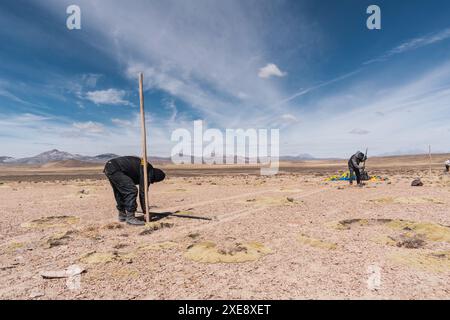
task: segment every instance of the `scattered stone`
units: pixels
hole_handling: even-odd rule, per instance
[[[44,291],[43,291],[39,289],[35,288],[30,291],[29,298],[33,299],[45,296],[45,295]]]
[[[86,270],[86,269],[77,265],[71,265],[73,266],[69,266],[66,270],[50,271],[46,271],[40,272],[40,276],[45,279],[52,279],[67,278],[73,276],[79,275],[87,271]]]
[[[70,230],[64,232],[55,234],[49,237],[45,240],[45,246],[50,249],[54,247],[63,245],[67,245],[70,240],[72,239],[70,236],[76,232],[74,230]]]
[[[122,249],[128,246],[127,244],[119,244],[121,243],[114,245],[113,248],[116,249]]]
[[[290,197],[285,198],[288,200],[286,201],[293,202],[294,202],[294,198]]]
[[[192,238],[190,239],[195,239],[199,237],[201,235],[198,233],[191,233],[187,235],[189,236],[188,237]]]
[[[411,184],[411,186],[423,186],[423,183],[420,179],[420,178],[413,180]]]
[[[397,241],[396,246],[399,247],[404,247],[410,249],[417,249],[422,247],[425,246],[426,242],[424,240],[421,235],[412,235],[414,236],[401,235],[399,240]]]
[[[106,252],[98,252],[94,251],[85,254],[81,256],[79,260],[84,263],[89,264],[104,264],[109,263],[115,261],[119,261],[121,260],[130,263],[132,262],[131,257],[132,259],[132,254],[120,253],[118,251]]]

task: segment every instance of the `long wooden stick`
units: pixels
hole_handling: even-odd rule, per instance
[[[143,73],[139,73],[139,83],[140,103],[141,125],[142,147],[142,160],[144,175],[144,181],[145,203],[145,208],[142,209],[145,213],[146,221],[150,223],[150,218],[148,196],[148,180],[147,151],[146,126],[145,117],[144,104],[143,81]]]
[[[431,149],[431,145],[429,145],[429,175],[431,180],[432,172],[432,162]]]

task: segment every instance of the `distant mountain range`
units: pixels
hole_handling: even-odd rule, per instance
[[[118,155],[107,153],[109,154],[102,154],[94,156],[85,156],[77,154],[72,154],[67,152],[61,151],[55,149],[53,150],[47,151],[32,157],[21,158],[17,159],[10,157],[5,157],[7,156],[0,157],[0,163],[7,164],[24,164],[35,165],[44,164],[52,162],[71,160],[75,160],[84,162],[99,163],[104,163],[109,160],[113,158],[118,157]]]
[[[311,160],[316,159],[315,157],[307,153],[303,154],[300,154],[296,156],[282,156],[281,155],[280,160],[287,161],[292,161],[307,160]]]
[[[110,153],[93,156],[86,156],[78,154],[73,154],[55,149],[53,150],[47,151],[31,157],[19,158],[14,158],[6,156],[0,156],[0,164],[6,164],[39,165],[55,162],[73,160],[91,163],[104,163],[111,159],[120,156],[115,154]],[[311,154],[301,154],[296,156],[284,156],[280,157],[280,160],[287,161],[310,160],[315,159]],[[166,157],[149,157],[149,162],[171,162],[170,158]],[[245,158],[244,162],[248,161],[248,158]]]
[[[14,159],[11,157],[4,156],[0,156],[0,163],[4,163],[9,161]]]

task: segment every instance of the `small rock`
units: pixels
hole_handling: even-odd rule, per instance
[[[42,297],[46,295],[45,294],[42,290],[35,288],[36,289],[32,289],[30,293],[29,298],[33,299],[36,298]]]

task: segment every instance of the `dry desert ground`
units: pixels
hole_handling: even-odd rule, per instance
[[[69,168],[63,165],[40,167],[0,167],[0,299],[398,299],[450,299],[450,175],[445,174],[441,165],[443,159],[433,158],[433,168],[430,176],[426,158],[403,157],[375,159],[368,162],[369,173],[387,177],[386,181],[370,181],[364,188],[350,187],[346,181],[329,182],[324,178],[345,168],[345,161],[312,161],[283,164],[279,175],[259,176],[257,168],[241,167],[195,167],[179,168],[165,166],[168,176],[164,182],[150,187],[150,200],[156,219],[144,227],[133,227],[116,221],[115,205],[110,185],[101,174],[101,167]],[[80,276],[44,279],[45,272],[63,272],[73,264],[85,271]],[[411,180],[421,176],[424,187],[410,187]],[[74,287],[69,281],[79,281]]]

